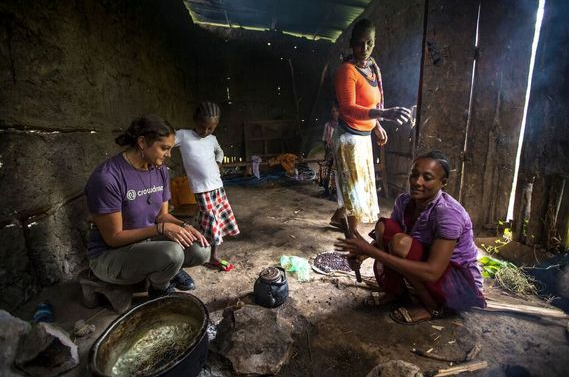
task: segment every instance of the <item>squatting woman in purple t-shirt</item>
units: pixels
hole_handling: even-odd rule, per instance
[[[194,280],[180,267],[199,265],[209,260],[210,248],[204,236],[191,226],[168,213],[169,187],[169,173],[163,161],[168,158],[175,141],[175,130],[167,121],[156,115],[148,115],[134,120],[126,132],[115,139],[116,144],[127,147],[124,151],[112,157],[97,167],[88,180],[85,190],[92,223],[88,238],[88,257],[91,270],[101,280],[116,284],[133,284],[145,280],[149,282],[149,296],[154,297],[173,292],[175,288],[186,290],[195,288]]]
[[[369,256],[375,259],[374,270],[378,283],[385,293],[379,300],[384,304],[403,298],[407,293],[405,280],[413,287],[420,304],[408,306],[403,306],[391,313],[391,318],[400,323],[411,324],[431,319],[441,315],[443,310],[458,311],[465,310],[473,306],[482,307],[486,305],[482,293],[483,283],[481,274],[477,261],[477,250],[474,243],[471,219],[460,203],[441,189],[447,184],[450,168],[449,159],[441,151],[433,151],[420,156],[414,160],[409,178],[410,192],[401,194],[397,199],[390,219],[380,218],[372,235],[376,241],[370,245],[358,233],[354,239],[340,240],[336,243],[337,249],[351,252],[356,265]]]

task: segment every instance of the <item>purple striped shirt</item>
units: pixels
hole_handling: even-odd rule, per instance
[[[452,261],[470,270],[478,288],[482,291],[483,285],[483,280],[477,258],[477,249],[474,243],[473,229],[470,217],[462,205],[447,193],[441,190],[420,214],[412,228],[408,230],[404,220],[405,207],[409,204],[411,197],[409,193],[402,193],[397,198],[390,218],[399,223],[404,232],[420,242],[429,249],[435,239],[446,239],[458,241],[451,257]]]

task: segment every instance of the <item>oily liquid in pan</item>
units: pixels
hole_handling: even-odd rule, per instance
[[[134,341],[132,345],[121,354],[112,368],[112,377],[127,377],[145,375],[157,369],[173,360],[181,354],[189,345],[198,333],[198,328],[191,324],[182,320],[166,323],[147,329],[139,335],[138,339]]]

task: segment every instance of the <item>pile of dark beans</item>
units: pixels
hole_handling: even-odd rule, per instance
[[[328,253],[323,253],[316,256],[314,260],[314,266],[319,269],[325,272],[340,271],[345,271],[347,272],[352,271],[349,265],[347,258],[347,254],[344,254],[336,252],[332,252]]]

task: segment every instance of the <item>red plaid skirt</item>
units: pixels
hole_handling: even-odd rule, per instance
[[[239,234],[239,229],[231,207],[228,202],[224,188],[223,187],[207,192],[194,194],[200,211],[197,220],[203,234],[209,242],[216,245],[220,245],[223,241],[223,236],[234,236]]]

